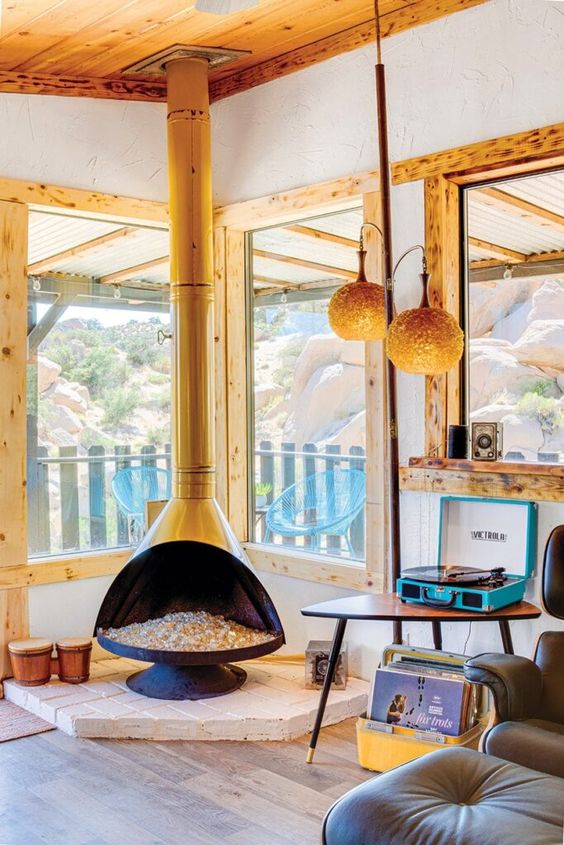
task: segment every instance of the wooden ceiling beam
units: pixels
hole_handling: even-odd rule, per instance
[[[519,217],[561,232],[564,232],[564,216],[519,197],[508,193],[500,189],[491,187],[472,189],[471,194],[472,199],[487,207],[512,213],[518,212]]]
[[[486,255],[500,258],[505,261],[512,263],[518,263],[523,262],[526,258],[526,254],[511,249],[501,245],[496,244],[474,237],[469,237],[468,242],[470,246],[479,251],[486,253]]]
[[[336,267],[317,262],[309,261],[309,260],[267,251],[255,249],[252,254],[256,257],[281,263],[294,265],[319,272],[329,273],[333,276],[341,278],[356,279],[357,273],[354,271]]]
[[[524,256],[523,260],[515,263],[528,265],[537,263],[564,260],[564,250],[559,251],[554,251],[539,253],[534,253]],[[506,262],[495,259],[480,259],[469,262],[470,269],[487,269],[493,267],[499,267],[504,266]]]
[[[358,241],[339,235],[309,227],[296,224],[284,227],[285,231],[289,231],[301,235],[353,249],[358,250],[359,246]]]
[[[117,79],[70,76],[61,76],[37,73],[23,73],[15,71],[0,70],[0,92],[7,93],[50,95],[137,101],[166,102],[166,84],[162,82],[150,82],[121,78]]]
[[[123,227],[115,231],[108,233],[83,243],[54,254],[28,265],[28,274],[36,274],[51,269],[54,264],[64,260],[78,256],[82,257],[92,251],[100,247],[108,244],[116,240],[129,235],[138,230],[134,227]]]
[[[125,281],[133,279],[143,274],[147,270],[166,265],[169,263],[169,256],[167,255],[138,264],[100,277],[98,281],[102,284],[120,284]]]
[[[253,274],[253,282],[269,285],[273,287],[290,288],[298,286],[295,282],[284,280],[262,275]]]

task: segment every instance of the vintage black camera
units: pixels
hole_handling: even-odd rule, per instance
[[[502,458],[502,427],[499,423],[477,422],[471,424],[471,458],[475,460],[494,461]]]

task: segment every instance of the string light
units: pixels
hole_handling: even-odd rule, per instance
[[[122,295],[120,286],[116,284],[116,285],[113,286],[114,288],[113,298],[116,300],[120,300]]]
[[[506,268],[503,274],[503,279],[505,280],[509,280],[513,278],[513,269],[511,265],[509,264],[505,264]]]

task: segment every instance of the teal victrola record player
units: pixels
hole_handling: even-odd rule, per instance
[[[536,507],[534,503],[514,500],[461,497],[441,497],[440,505],[438,557],[436,566],[418,567],[404,570],[397,582],[398,597],[403,601],[421,603],[433,608],[449,608],[487,613],[493,612],[523,599],[527,581],[534,569],[536,550]]]

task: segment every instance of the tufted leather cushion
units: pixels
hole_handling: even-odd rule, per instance
[[[526,845],[561,845],[564,810],[564,782],[559,778],[552,777],[467,749],[452,748],[435,752],[377,777],[351,791],[330,809],[324,823],[324,845]]]

